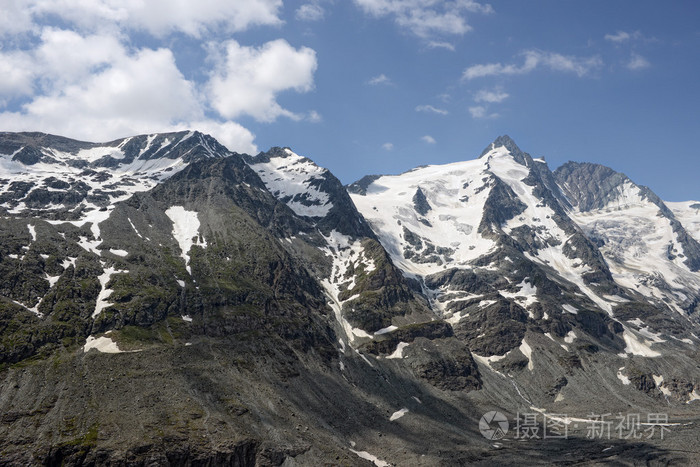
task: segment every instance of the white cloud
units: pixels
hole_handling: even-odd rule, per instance
[[[231,40],[223,44],[220,51],[218,43],[212,50],[216,65],[207,87],[207,92],[213,108],[224,118],[234,118],[247,114],[260,121],[271,122],[282,116],[298,120],[303,117],[280,106],[276,99],[278,93],[289,90],[300,92],[308,92],[314,88],[314,73],[317,67],[316,52],[306,46],[296,50],[286,40],[279,39],[265,44],[258,48],[241,46],[237,41]]]
[[[393,84],[393,83],[390,78],[388,78],[385,74],[381,74],[379,75],[374,77],[370,79],[367,83],[367,84],[372,85],[389,85]]]
[[[490,5],[477,2],[473,0],[455,0],[451,1],[431,0],[355,0],[356,4],[365,12],[375,17],[392,17],[397,24],[417,36],[425,39],[438,35],[462,35],[471,30],[471,26],[467,24],[465,13],[492,13],[493,9]]]
[[[42,75],[51,80],[53,86],[71,82],[92,72],[99,68],[125,59],[127,53],[123,45],[114,36],[100,35],[91,35],[83,37],[76,32],[45,27],[42,32],[41,37],[42,42],[35,52],[36,67],[41,69]]]
[[[308,113],[307,117],[308,121],[312,122],[313,123],[318,123],[323,121],[323,117],[316,111],[312,110]]]
[[[72,135],[82,135],[100,139],[110,138],[119,134],[126,135],[138,132],[158,131],[160,126],[168,126],[185,120],[201,113],[193,85],[185,79],[177,68],[172,53],[166,49],[143,49],[131,56],[124,54],[113,64],[96,73],[83,76],[67,84],[54,87],[49,83],[50,90],[47,94],[34,97],[17,112],[5,112],[0,115],[0,127],[11,130],[28,129],[38,129]],[[62,76],[56,81],[62,85]]]
[[[240,46],[234,40],[199,49],[210,52],[211,71],[205,81],[183,75],[171,50],[153,44],[167,44],[163,37],[177,31],[195,38],[193,50],[221,35],[245,30],[257,25],[281,25],[282,0],[201,0],[194,2],[182,0],[0,0],[0,128],[9,131],[44,131],[92,141],[103,141],[134,134],[193,129],[208,132],[234,151],[257,152],[252,132],[230,119],[235,116],[250,115],[261,121],[271,121],[280,116],[317,122],[322,118],[316,111],[295,113],[280,106],[276,98],[284,91],[306,92],[313,89],[317,61],[314,51],[304,47],[296,49],[283,40],[269,42],[258,48]],[[142,34],[151,36],[148,47],[142,46]]]
[[[131,52],[114,38],[107,36],[81,36],[75,32],[45,28],[40,37],[41,43],[33,50],[0,55],[0,74],[5,64],[13,65],[13,73],[5,73],[0,85],[0,100],[19,93],[27,97],[27,102],[17,110],[0,112],[0,127],[7,131],[43,131],[91,141],[105,141],[128,135],[187,129],[199,129],[213,135],[232,150],[255,153],[254,137],[251,132],[234,122],[222,122],[205,117],[206,108],[194,83],[186,79],[177,67],[172,52],[167,49],[141,49]]]
[[[0,72],[4,79],[0,83],[0,95],[32,95],[38,87],[45,91],[50,91],[62,85],[66,85],[109,64],[123,59],[126,55],[126,51],[116,38],[103,35],[82,36],[75,32],[47,27],[40,31],[38,47],[31,50],[16,50],[6,53],[0,52]]]
[[[468,109],[472,117],[476,119],[494,119],[499,117],[499,114],[495,113],[488,113],[487,107],[483,106],[473,106]]]
[[[388,142],[382,145],[382,148],[387,151],[391,151],[394,149],[394,145],[392,143]]]
[[[299,20],[304,21],[318,21],[323,19],[325,12],[323,8],[319,4],[315,3],[308,3],[303,5],[302,5],[297,9],[295,13],[295,17]]]
[[[626,42],[631,40],[635,40],[642,39],[643,37],[640,31],[635,31],[631,33],[624,31],[618,31],[614,34],[606,34],[603,39],[616,43],[621,43]]]
[[[203,120],[199,121],[195,121],[180,125],[175,129],[196,129],[204,133],[209,134],[230,150],[243,153],[254,155],[258,153],[258,149],[254,142],[255,136],[250,131],[239,124],[231,121],[225,122],[219,122],[212,120]]]
[[[506,75],[519,75],[529,73],[540,67],[544,67],[554,71],[569,72],[574,73],[580,77],[586,75],[602,66],[602,61],[599,56],[584,57],[566,56],[556,53],[537,50],[529,50],[522,53],[524,60],[522,65],[494,63],[474,65],[464,70],[462,78],[468,80],[487,76]]]
[[[26,95],[32,95],[34,87],[33,83],[36,73],[32,66],[32,58],[25,53],[16,51],[6,53],[0,52],[0,91],[0,106],[5,98]]]
[[[442,115],[446,115],[450,113],[448,111],[443,109],[437,108],[431,105],[419,105],[414,109],[418,112],[425,112],[438,114]]]
[[[650,62],[645,58],[639,54],[633,53],[630,59],[626,64],[627,68],[634,71],[643,69],[647,68],[651,66]]]
[[[456,50],[455,46],[451,43],[442,41],[431,41],[426,45],[430,48],[442,48],[447,50],[454,51]]]
[[[25,0],[0,0],[0,38],[4,35],[18,34],[28,31],[33,28],[33,23],[31,11],[28,7],[28,2]]]
[[[436,142],[436,141],[433,137],[429,135],[424,135],[426,136],[421,137],[421,140],[429,144],[435,144]]]
[[[478,102],[495,103],[499,103],[503,101],[509,97],[509,94],[497,88],[492,90],[488,90],[484,89],[477,92],[474,98],[475,102],[480,103]]]
[[[27,0],[23,4],[24,11],[29,12],[35,16],[53,15],[82,29],[90,31],[102,31],[111,27],[144,30],[156,36],[161,36],[174,31],[180,31],[192,36],[198,37],[207,30],[220,29],[231,32],[242,31],[256,25],[278,25],[282,23],[279,14],[283,0],[237,0],[233,2],[226,0],[199,0],[195,2],[187,0]]]
[[[473,106],[475,107],[470,107],[469,110],[470,113],[473,118],[482,118],[485,116],[486,112],[486,108],[482,106]]]

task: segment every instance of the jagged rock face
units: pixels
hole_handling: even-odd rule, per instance
[[[498,138],[477,160],[419,168],[398,176],[368,176],[347,189],[327,170],[283,147],[253,156],[232,153],[211,138],[194,131],[127,138],[108,143],[87,143],[39,133],[0,133],[0,418],[0,455],[9,465],[139,463],[266,465],[355,464],[369,458],[408,465],[465,464],[492,459],[493,444],[478,433],[479,417],[495,406],[510,415],[535,408],[581,416],[624,410],[630,405],[656,411],[660,400],[682,413],[700,398],[697,367],[697,325],[692,311],[698,306],[694,249],[699,210],[691,203],[667,206],[651,192],[607,170],[569,165],[553,174],[544,161],[521,151],[509,137]],[[641,208],[660,213],[665,223],[643,232],[618,225],[611,202],[626,216]],[[638,254],[643,243],[674,276],[666,279],[644,269]],[[583,460],[586,452],[603,452],[603,446],[579,436],[578,448],[567,460]],[[621,204],[618,180],[638,196],[639,203]],[[543,459],[519,444],[511,462]],[[662,252],[652,240],[661,232],[676,240]],[[653,452],[653,445],[635,446],[635,452]]]
[[[0,194],[0,207],[10,213],[39,216],[43,219],[85,221],[91,218],[90,211],[108,209],[117,202],[127,199],[135,193],[152,189],[160,182],[185,167],[188,163],[204,158],[228,156],[232,154],[212,138],[197,132],[174,133],[132,137],[101,144],[80,142],[49,135],[30,133],[0,133],[4,177]],[[101,215],[100,221],[107,216]]]
[[[611,203],[616,201],[624,195],[625,185],[633,184],[624,174],[618,173],[607,167],[597,164],[568,162],[556,170],[554,174],[561,186],[564,193],[574,206],[583,212],[605,208]]]
[[[326,235],[335,230],[344,235],[355,237],[374,237],[373,233],[358,213],[342,183],[327,169],[319,167],[307,158],[297,155],[288,148],[273,148],[266,153],[261,153],[254,157],[245,155],[245,160],[260,177],[273,195],[286,204],[299,216],[313,219],[315,226]]]
[[[668,306],[681,313],[693,314],[697,305],[698,297],[700,257],[700,245],[662,200],[649,189],[635,184],[627,177],[606,167],[594,164],[579,164],[570,162],[556,170],[554,175],[565,194],[576,208],[571,210],[572,217],[597,244],[615,276],[618,283],[632,289],[660,307]]]

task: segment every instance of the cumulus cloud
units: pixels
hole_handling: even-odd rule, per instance
[[[255,153],[254,134],[231,119],[245,114],[265,123],[282,116],[314,122],[322,121],[317,111],[295,113],[280,106],[276,97],[284,91],[308,92],[314,86],[313,76],[317,65],[315,51],[304,47],[296,49],[283,40],[269,42],[259,47],[244,47],[234,41],[216,42],[223,34],[244,30],[257,25],[279,25],[282,0],[201,0],[196,3],[184,0],[0,0],[0,129],[11,131],[43,131],[91,141],[105,141],[128,135],[188,129],[198,129],[211,134],[232,150]],[[184,76],[164,36],[174,32],[188,34],[208,57],[212,70],[205,78]],[[142,34],[150,37],[144,47]]]
[[[107,139],[136,132],[159,131],[161,127],[170,127],[191,117],[202,114],[192,83],[186,80],[177,68],[172,53],[166,49],[143,49],[132,55],[128,55],[122,50],[115,62],[94,73],[71,78],[76,68],[66,68],[66,73],[44,84],[47,93],[33,97],[16,112],[4,112],[0,114],[0,127],[9,130],[39,129],[63,134],[88,136],[99,139]]]
[[[26,53],[15,51],[5,53],[0,51],[0,76],[3,76],[0,80],[0,105],[4,100],[9,98],[32,94],[34,87],[34,80],[36,73],[32,67],[32,60]]]
[[[395,148],[394,147],[393,143],[388,142],[383,144],[382,143],[382,148],[387,151],[391,151]]]
[[[651,66],[650,62],[645,58],[639,54],[633,53],[630,59],[626,64],[627,68],[634,71],[641,70],[647,68]]]
[[[488,90],[484,89],[477,92],[474,98],[475,102],[495,103],[499,103],[503,101],[509,97],[509,94],[505,92],[498,88],[492,90]]]
[[[225,122],[220,122],[209,119],[210,120],[192,121],[173,127],[173,129],[196,129],[212,136],[229,149],[241,153],[245,153],[254,155],[258,153],[258,148],[254,143],[255,135],[238,123],[229,121]]]
[[[295,13],[295,17],[299,20],[304,21],[318,21],[323,19],[325,12],[322,6],[316,3],[308,3],[302,5],[297,9]]]
[[[393,84],[393,83],[390,78],[388,78],[385,74],[381,74],[379,75],[374,77],[369,80],[368,80],[367,84],[372,85],[389,85]]]
[[[356,4],[366,13],[376,17],[392,17],[398,26],[421,38],[427,39],[436,35],[462,35],[473,29],[467,22],[466,13],[492,13],[493,9],[490,5],[477,2],[473,0],[455,0],[451,1],[431,0],[355,0]]]
[[[285,90],[308,91],[313,87],[313,74],[316,68],[315,53],[309,49],[295,49],[284,41],[274,41],[257,48],[242,47],[234,41],[224,44],[221,61],[215,69],[205,89],[184,77],[178,68],[173,54],[168,48],[131,50],[114,37],[106,35],[81,35],[73,31],[44,28],[35,49],[0,53],[0,71],[5,77],[0,83],[0,110],[5,106],[3,101],[19,96],[25,101],[20,107],[0,112],[0,128],[11,131],[38,130],[91,140],[107,140],[126,135],[194,128],[209,132],[233,150],[251,152],[256,150],[252,133],[237,123],[223,120],[246,114],[263,121],[271,121],[281,115],[297,119],[304,118],[281,107],[276,101],[277,94]],[[310,122],[320,121],[321,116],[312,110],[307,117]],[[213,116],[209,109],[217,110],[218,116]]]
[[[426,143],[429,144],[435,144],[436,142],[436,141],[433,137],[429,135],[424,135],[426,136],[421,137],[421,140]]]
[[[0,3],[0,36],[17,34],[32,30],[33,24],[32,13],[26,0],[2,0]]]
[[[468,80],[482,77],[502,75],[520,75],[529,73],[538,68],[547,68],[553,71],[557,71],[574,73],[580,77],[588,74],[595,70],[599,69],[603,63],[599,56],[583,57],[567,56],[556,53],[537,50],[529,50],[522,53],[524,60],[523,65],[494,63],[473,65],[464,70],[462,78]]]
[[[224,118],[235,118],[245,114],[250,115],[259,121],[270,122],[282,116],[298,120],[303,117],[280,106],[276,99],[278,93],[288,90],[307,92],[314,88],[313,76],[317,66],[316,52],[306,46],[296,50],[287,41],[280,39],[265,44],[260,47],[246,47],[233,40],[224,43],[219,51],[218,44],[213,51],[214,59],[217,63],[207,86],[207,91],[213,108]]]
[[[448,111],[443,109],[437,108],[431,105],[419,105],[414,109],[418,112],[425,112],[438,114],[442,115],[446,115],[450,113]]]

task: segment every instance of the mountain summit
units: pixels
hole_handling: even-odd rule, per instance
[[[626,177],[600,165],[569,163],[552,172],[544,161],[521,151],[507,135],[497,138],[478,159],[423,167],[395,176],[367,176],[346,189],[332,173],[288,148],[274,148],[254,156],[234,153],[198,131],[136,136],[107,143],[86,143],[41,133],[0,133],[0,452],[6,465],[123,463],[268,465],[365,464],[431,465],[500,462],[581,462],[593,456],[613,462],[628,458],[697,461],[692,453],[670,454],[658,439],[612,442],[586,437],[586,423],[595,421],[591,414],[667,412],[678,428],[698,423],[696,400],[700,399],[698,340],[700,203],[667,203]],[[520,442],[508,437],[496,443],[479,432],[481,416],[495,408],[513,423],[519,414],[541,415],[537,427],[544,429],[544,414],[561,414],[571,444]],[[691,431],[677,428],[674,443],[690,443]]]

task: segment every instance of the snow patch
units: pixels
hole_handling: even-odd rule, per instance
[[[534,313],[526,308],[538,301],[536,296],[537,292],[537,287],[528,282],[529,278],[525,278],[521,283],[517,285],[521,289],[517,292],[510,292],[500,291],[500,294],[505,297],[514,299],[522,304],[526,309],[530,318],[534,319],[535,317]]]
[[[183,206],[172,206],[166,210],[165,214],[170,218],[173,223],[173,229],[172,234],[180,247],[181,252],[181,256],[185,261],[187,271],[191,276],[190,260],[189,251],[193,245],[197,245],[206,248],[207,244],[205,240],[200,243],[198,233],[200,225],[197,212],[185,210]]]
[[[564,339],[567,344],[571,344],[577,337],[576,332],[575,334],[574,330],[570,330],[564,338]]]
[[[130,218],[127,218],[128,221],[132,228],[139,238],[144,238],[138,230],[133,223]]]
[[[37,240],[37,236],[35,226],[31,224],[28,224],[28,229],[32,238],[33,243],[34,242]]]
[[[121,149],[113,147],[95,147],[97,148],[84,149],[80,150],[77,154],[77,159],[82,159],[88,162],[94,162],[103,157],[108,156],[118,160],[124,159],[125,155]]]
[[[632,383],[631,382],[628,377],[623,374],[622,371],[626,368],[624,367],[620,367],[617,373],[617,378],[621,381],[623,385],[629,385]]]
[[[51,276],[47,274],[49,273],[45,273],[45,277],[46,279],[49,283],[51,288],[55,285],[60,278],[61,277],[60,275],[56,276]]]
[[[390,326],[383,328],[375,332],[374,335],[376,336],[385,334],[390,333],[398,329],[398,327],[393,325],[390,325]]]
[[[97,298],[95,308],[91,318],[95,319],[100,314],[102,310],[113,304],[107,300],[114,290],[107,289],[106,285],[114,274],[121,273],[126,273],[129,271],[123,270],[118,270],[113,267],[108,268],[104,269],[103,273],[98,278],[101,288]]]
[[[625,352],[630,354],[643,356],[652,358],[661,356],[661,353],[651,349],[651,342],[639,337],[632,331],[628,328],[624,326],[623,337],[626,344]]]
[[[528,360],[528,364],[527,366],[528,370],[532,371],[534,368],[534,366],[532,358],[532,349],[529,344],[528,345],[524,338],[519,348],[519,349]]]
[[[385,358],[390,359],[402,359],[403,357],[403,350],[410,345],[408,344],[410,343],[403,342],[399,342],[394,352]]]
[[[107,336],[109,332],[104,335],[100,337],[96,338],[93,336],[88,336],[84,345],[83,348],[84,353],[86,353],[91,349],[95,349],[100,352],[105,353],[123,353],[124,351],[120,350],[116,342],[114,342],[111,338]]]
[[[359,457],[374,463],[378,467],[389,467],[390,465],[388,462],[381,460],[375,456],[365,451],[358,451],[351,449],[349,450]]]
[[[389,420],[392,421],[398,420],[409,412],[409,409],[405,408],[402,408],[391,415]]]

